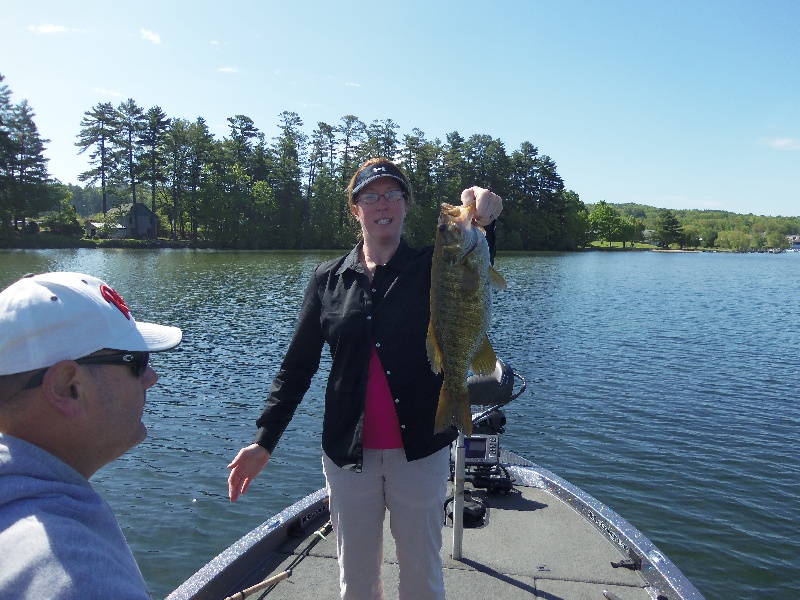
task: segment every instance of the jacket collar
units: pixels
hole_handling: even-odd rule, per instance
[[[400,243],[396,252],[386,265],[396,271],[402,271],[414,255],[414,251],[410,248],[405,240],[401,238]],[[342,264],[336,272],[337,275],[341,275],[345,271],[349,269],[362,274],[364,270],[359,260],[359,253],[364,241],[360,241],[350,252],[345,258]]]

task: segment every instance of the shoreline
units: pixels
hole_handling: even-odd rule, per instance
[[[155,240],[119,239],[110,239],[98,240],[82,238],[78,239],[65,236],[46,234],[25,235],[0,238],[0,250],[43,250],[66,249],[162,249],[234,251],[278,251],[293,252],[348,251],[353,247],[333,248],[254,248],[230,246],[218,246],[208,243],[193,243],[189,241],[177,241],[160,238]],[[498,250],[498,253],[508,254],[519,253],[523,254],[536,253],[625,252],[690,253],[707,253],[746,254],[750,253],[775,254],[793,252],[788,249],[781,249],[777,251],[773,249],[753,250],[743,252],[729,249],[711,248],[680,249],[649,247],[624,247],[592,246],[585,248],[578,248],[574,250]]]

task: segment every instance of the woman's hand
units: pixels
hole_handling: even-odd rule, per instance
[[[267,463],[270,457],[269,451],[257,444],[253,444],[240,450],[236,457],[227,467],[232,470],[228,479],[229,497],[231,502],[235,502],[241,494],[245,493],[253,479],[257,476]]]
[[[475,205],[475,213],[473,219],[475,223],[480,226],[487,226],[499,216],[503,209],[502,198],[489,190],[474,186],[463,191],[461,197],[462,205]]]

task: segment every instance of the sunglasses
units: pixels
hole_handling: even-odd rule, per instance
[[[117,352],[117,353],[89,356],[73,360],[78,364],[93,365],[122,365],[130,367],[134,376],[138,378],[142,377],[148,368],[150,352]],[[23,389],[31,389],[40,386],[48,369],[43,369],[32,377]]]

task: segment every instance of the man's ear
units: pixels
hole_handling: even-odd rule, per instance
[[[82,396],[86,388],[82,376],[83,372],[76,362],[69,360],[65,360],[51,366],[45,375],[42,385],[42,392],[51,406],[68,417],[78,417],[85,413]]]

